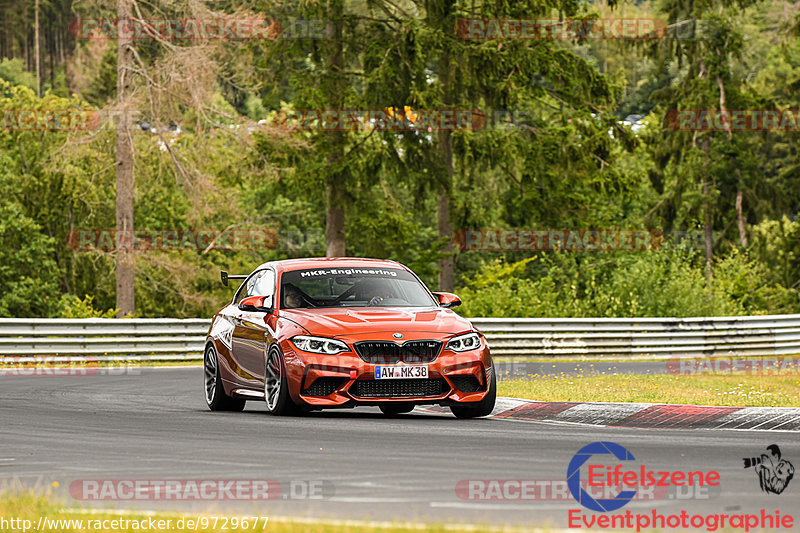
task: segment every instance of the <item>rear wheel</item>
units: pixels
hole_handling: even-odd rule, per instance
[[[204,356],[204,373],[205,399],[210,410],[215,411],[242,411],[246,405],[246,400],[231,397],[225,393],[221,378],[220,372],[218,355],[213,344],[209,344],[206,349]]]
[[[463,419],[487,416],[493,411],[496,400],[496,379],[494,369],[492,369],[492,373],[488,391],[484,399],[478,402],[473,402],[450,406],[451,412],[458,418]]]
[[[289,394],[286,367],[281,353],[276,347],[269,351],[266,364],[264,390],[267,410],[270,414],[279,416],[297,414],[300,410],[298,406],[293,402]]]
[[[399,403],[394,403],[382,405],[381,404],[380,409],[385,415],[390,416],[401,414],[404,414],[410,412],[414,409],[415,405],[410,402],[401,402]]]

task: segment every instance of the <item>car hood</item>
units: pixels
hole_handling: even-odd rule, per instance
[[[424,333],[442,336],[462,333],[474,330],[472,323],[449,309],[435,307],[427,308],[396,308],[334,308],[281,310],[282,316],[295,322],[314,335],[329,337],[349,337],[386,332],[407,334],[408,339]]]

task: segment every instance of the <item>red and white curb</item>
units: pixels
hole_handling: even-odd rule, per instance
[[[652,429],[713,429],[783,431],[800,432],[800,408],[788,407],[740,407],[629,403],[571,402],[542,402],[512,398],[498,398],[495,409],[489,417],[499,419],[572,423],[601,426]],[[423,410],[431,412],[446,412],[444,408],[426,406]]]

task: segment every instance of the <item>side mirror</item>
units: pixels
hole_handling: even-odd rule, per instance
[[[451,308],[455,307],[460,306],[462,302],[458,296],[452,293],[444,292],[432,292],[437,298],[441,307],[447,308]]]
[[[272,312],[272,296],[252,296],[244,299],[239,303],[238,308],[243,311],[254,312],[263,312],[268,313]]]
[[[224,286],[228,286],[229,279],[245,279],[249,276],[245,275],[231,275],[226,271],[222,270],[220,273],[221,281]]]

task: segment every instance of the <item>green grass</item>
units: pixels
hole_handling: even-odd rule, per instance
[[[147,367],[202,367],[203,363],[202,358],[196,360],[176,361],[121,361],[113,366],[119,366],[132,367],[136,366]]]
[[[724,406],[749,406],[794,407],[800,406],[800,376],[775,375],[765,376],[728,374],[724,375],[615,375],[585,376],[553,376],[541,377],[535,376],[530,380],[505,380],[498,382],[498,395],[502,396],[545,401],[668,403]]]
[[[595,357],[573,356],[558,356],[538,357],[516,356],[492,356],[493,362],[502,363],[567,363],[571,362],[578,363],[605,363],[628,362],[653,361],[663,361],[668,360],[663,357],[657,356],[633,356]]]

